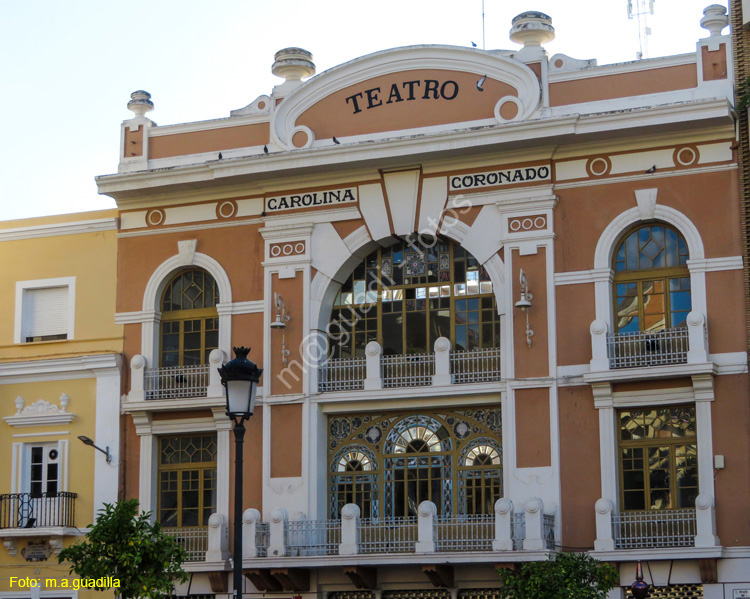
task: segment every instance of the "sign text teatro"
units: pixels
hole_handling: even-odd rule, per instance
[[[537,166],[503,170],[499,170],[461,175],[455,175],[450,177],[450,191],[454,191],[504,185],[549,180],[551,176],[551,170],[549,165]]]
[[[265,208],[266,212],[275,212],[294,209],[304,208],[332,206],[344,203],[357,202],[357,188],[344,188],[342,189],[319,191],[266,198],[265,203]]]

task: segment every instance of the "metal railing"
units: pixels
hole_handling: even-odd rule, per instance
[[[75,501],[77,497],[77,493],[63,492],[50,493],[44,492],[38,496],[34,496],[30,493],[16,493],[0,495],[0,528],[23,528],[58,527],[73,527],[75,522]]]
[[[511,536],[513,543],[513,550],[523,550],[523,543],[525,539],[526,533],[525,512],[514,512],[512,517],[511,526]]]
[[[302,520],[300,521],[291,521],[286,523],[287,531],[287,553],[291,556],[304,556],[337,555],[341,541],[341,520]]]
[[[483,514],[479,515],[451,516],[438,516],[435,540],[435,548],[437,552],[458,551],[491,551],[495,534],[495,514]]]
[[[206,558],[206,554],[208,542],[208,527],[165,527],[161,529],[166,535],[175,539],[186,552],[186,562],[204,561]]]
[[[255,540],[257,553],[258,557],[266,557],[270,543],[270,523],[257,522],[256,525],[256,531]]]
[[[677,364],[687,363],[687,355],[689,347],[689,333],[687,327],[679,327],[650,332],[643,332],[607,334],[607,342],[608,356],[611,369]]]
[[[144,395],[146,400],[169,399],[196,397],[206,397],[209,380],[209,364],[200,365],[154,368],[147,368],[144,372]]]
[[[364,554],[391,553],[415,553],[415,545],[418,540],[418,529],[416,517],[400,518],[364,519],[360,520],[360,542],[359,553]]]
[[[487,348],[465,351],[450,351],[450,363],[451,381],[455,384],[497,381],[501,379],[500,348]]]
[[[320,372],[319,390],[322,392],[329,391],[360,390],[364,389],[364,380],[366,377],[366,357],[351,358],[330,359],[321,367]]]
[[[403,354],[399,355],[381,356],[381,374],[383,388],[422,386],[431,385],[434,372],[435,358],[434,354]]]
[[[555,519],[554,515],[546,515],[546,513],[543,517],[543,535],[545,542],[547,550],[555,550]]]
[[[673,547],[687,547],[694,546],[696,531],[696,509],[679,509],[677,510],[657,510],[638,512],[626,512],[612,515],[613,536],[616,549],[631,549]]]

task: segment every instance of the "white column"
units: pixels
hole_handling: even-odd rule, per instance
[[[217,500],[216,509],[218,513],[229,515],[230,485],[230,473],[231,421],[226,415],[224,406],[221,408],[215,408],[212,410],[216,427],[217,443],[217,482]]]
[[[220,513],[213,513],[210,517],[208,523],[208,543],[205,561],[223,561],[229,558],[228,547],[228,524],[226,516]]]
[[[359,553],[360,533],[360,508],[355,504],[346,504],[341,511],[341,542],[339,546],[339,555],[355,555]]]
[[[209,383],[207,391],[207,397],[224,397],[224,389],[221,383],[221,378],[218,369],[227,361],[226,354],[220,349],[213,349],[209,355]]]
[[[609,361],[607,347],[607,337],[608,329],[605,321],[597,319],[592,322],[590,326],[590,330],[592,346],[592,358],[590,362],[591,372],[609,370]]]
[[[713,547],[721,545],[716,534],[716,529],[714,499],[713,496],[706,494],[699,494],[696,499],[695,503],[696,507],[696,526],[695,547]]]
[[[535,550],[540,551],[546,549],[544,537],[544,516],[543,503],[541,499],[536,497],[532,497],[525,502],[525,525],[526,533],[523,545],[523,550]]]
[[[700,313],[696,311],[691,311],[688,315],[686,320],[688,328],[688,347],[687,360],[688,364],[697,364],[706,363],[708,359],[706,336],[705,317]]]
[[[381,346],[375,341],[370,341],[365,348],[366,358],[366,378],[364,382],[364,390],[373,390],[382,388],[381,371],[381,367],[380,363],[382,351]]]
[[[256,509],[250,508],[244,511],[242,524],[243,544],[243,559],[247,557],[252,558],[258,557],[256,538],[257,526],[260,522],[261,518],[261,513]]]
[[[154,522],[156,518],[156,474],[157,462],[156,458],[158,447],[158,438],[151,434],[145,434],[140,436],[140,454],[139,477],[139,499],[141,511],[151,512],[151,521]]]
[[[416,553],[435,553],[435,529],[437,517],[437,507],[432,501],[424,501],[418,505],[418,541],[415,548]]]
[[[513,504],[511,500],[506,498],[502,498],[497,500],[494,507],[495,513],[495,538],[493,541],[493,551],[509,551],[513,550],[512,528],[513,510]]]
[[[130,382],[131,386],[128,396],[128,401],[142,401],[145,399],[144,390],[144,381],[145,369],[147,366],[147,362],[145,357],[141,355],[135,355],[130,360],[131,378]]]
[[[614,508],[612,501],[606,498],[601,498],[595,503],[596,523],[596,530],[595,551],[610,551],[614,550],[614,543],[612,531],[612,516]]]
[[[450,361],[450,356],[451,344],[450,340],[444,337],[438,337],[434,343],[435,361],[435,373],[432,378],[432,385],[438,385],[445,386],[451,384]]]
[[[270,540],[268,552],[268,557],[281,557],[286,556],[288,512],[282,507],[278,507],[273,510],[271,514],[271,520],[269,524]]]
[[[121,361],[118,355],[115,368],[108,368],[103,372],[97,372],[96,383],[96,398],[95,439],[98,446],[108,448],[112,460],[107,464],[106,456],[98,452],[94,453],[94,490],[93,519],[98,511],[104,508],[104,503],[114,503],[118,500],[120,453],[120,402],[121,380],[120,371]]]

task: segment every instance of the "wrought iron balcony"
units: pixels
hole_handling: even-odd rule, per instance
[[[209,380],[209,364],[200,365],[154,368],[144,369],[144,392],[146,400],[173,399],[196,397],[206,397]]]
[[[75,527],[75,501],[77,497],[77,493],[63,492],[49,493],[45,492],[38,495],[27,493],[0,494],[0,529],[31,529],[51,527]]]
[[[382,347],[376,342],[370,342],[366,348],[366,356],[353,358],[331,359],[320,367],[319,389],[322,392],[427,386],[474,383],[499,381],[501,377],[500,361],[501,355],[500,348],[490,348],[465,351],[451,351],[450,340],[441,337],[435,341],[434,353],[416,354],[382,355]]]
[[[175,539],[186,552],[186,562],[205,561],[208,544],[208,527],[163,527],[161,530],[167,535]]]
[[[611,334],[607,335],[607,347],[611,369],[678,364],[686,364],[689,347],[689,337],[687,327],[661,329],[660,331]]]

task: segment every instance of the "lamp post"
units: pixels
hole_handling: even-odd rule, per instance
[[[233,429],[236,447],[235,456],[235,493],[234,516],[233,585],[234,599],[241,599],[242,577],[242,513],[243,491],[243,447],[245,431],[244,421],[250,418],[254,411],[257,387],[262,370],[246,358],[251,348],[235,347],[234,352],[236,357],[218,369],[225,390],[227,405],[226,415],[234,421]]]
[[[636,576],[636,581],[631,586],[631,592],[634,598],[635,599],[646,599],[649,593],[650,585],[643,580],[643,573],[640,559],[637,563]]]

